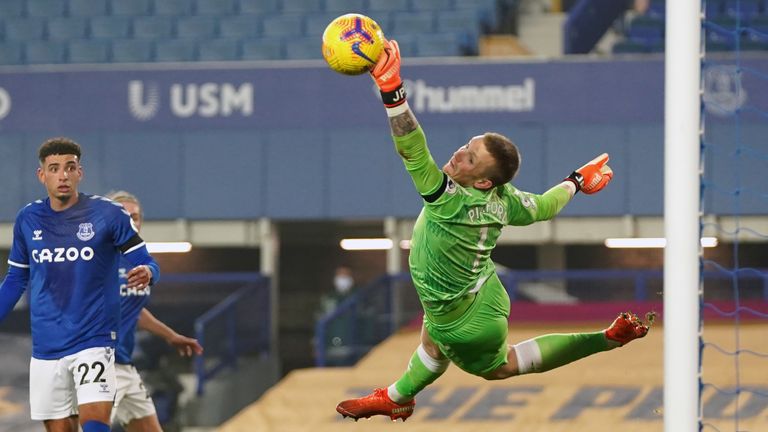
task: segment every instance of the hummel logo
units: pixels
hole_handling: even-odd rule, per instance
[[[32,240],[42,240],[42,230],[34,230]]]

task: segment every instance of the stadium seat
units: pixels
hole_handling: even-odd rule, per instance
[[[462,10],[448,10],[438,11],[436,15],[437,28],[437,32],[450,32],[463,31],[471,33],[478,33],[481,28],[481,14],[476,10],[464,9]]]
[[[724,8],[725,15],[744,21],[748,21],[760,15],[760,5],[758,0],[726,0]]]
[[[322,5],[321,0],[282,0],[282,9],[283,13],[313,13],[322,11]]]
[[[434,32],[435,26],[434,14],[431,12],[394,12],[391,17],[392,23],[392,36],[395,37],[404,34],[421,34]]]
[[[112,46],[112,62],[119,63],[136,63],[153,61],[153,51],[152,42],[145,40],[113,40],[111,44]]]
[[[69,0],[69,16],[75,17],[80,16],[86,17],[99,16],[104,16],[108,14],[108,5],[107,0]]]
[[[25,55],[26,63],[31,64],[55,64],[64,63],[66,58],[66,49],[63,42],[55,41],[34,41],[28,41],[25,45]]]
[[[414,11],[441,11],[454,9],[454,0],[411,0],[411,9]],[[459,2],[462,0],[458,0]]]
[[[43,39],[45,35],[45,28],[44,21],[40,18],[19,18],[15,19],[7,19],[5,22],[5,41],[13,41],[15,40],[22,41],[36,40]]]
[[[0,2],[0,16],[4,19],[21,17],[24,12],[24,0],[4,0]]]
[[[460,35],[456,33],[434,33],[421,35],[416,40],[416,55],[422,57],[435,57],[458,56],[463,54],[460,42]]]
[[[0,42],[0,65],[17,65],[23,63],[23,53],[22,44],[19,42]]]
[[[155,0],[154,7],[154,15],[173,16],[183,16],[192,14],[193,8],[192,0]]]
[[[340,14],[333,12],[326,12],[328,13],[312,14],[308,15],[305,19],[305,35],[309,37],[321,37],[325,29],[330,22]]]
[[[223,15],[230,15],[236,13],[236,4],[235,0],[196,0],[195,5],[195,13],[199,15],[214,15],[218,16]]]
[[[155,45],[155,60],[159,62],[185,62],[197,60],[197,43],[192,40],[184,40],[177,39],[173,40],[165,40],[157,41]]]
[[[642,43],[656,43],[664,38],[664,20],[656,17],[644,16],[638,16],[633,19],[627,32],[627,37],[632,40]]]
[[[665,17],[666,9],[666,0],[650,0],[648,8],[646,14],[650,16],[662,18]]]
[[[283,36],[299,37],[303,35],[303,15],[297,14],[290,15],[276,15],[264,18],[263,22],[263,35],[267,37],[285,37]]]
[[[625,40],[617,42],[613,45],[612,49],[612,53],[617,54],[644,54],[649,52],[650,50],[648,45],[644,43],[639,42],[630,40]]]
[[[296,39],[290,38],[285,40],[285,59],[322,59],[321,42],[315,37],[310,38],[304,38]]]
[[[176,37],[184,39],[191,39],[198,40],[214,38],[217,34],[218,31],[217,27],[218,21],[215,17],[209,16],[193,16],[189,17],[180,17],[176,23]]]
[[[47,24],[47,32],[49,40],[63,40],[82,39],[87,37],[88,24],[85,18],[81,17],[76,17],[70,18],[66,17],[50,18]]]
[[[282,40],[278,38],[262,38],[258,39],[244,41],[242,47],[242,60],[275,60],[283,58],[283,47]]]
[[[236,16],[221,17],[219,23],[219,33],[222,38],[235,38],[244,39],[256,37],[261,35],[261,16],[251,14],[245,15],[241,14]]]
[[[59,0],[27,0],[27,16],[32,17],[44,17],[44,18],[65,16],[66,2]]]
[[[201,61],[230,61],[239,60],[240,56],[240,43],[238,39],[211,39],[209,40],[201,41],[199,45],[199,52],[198,59]]]
[[[138,16],[149,15],[151,12],[152,5],[150,0],[111,0],[111,14],[119,16]]]
[[[707,19],[715,19],[721,17],[724,13],[724,0],[707,0],[705,4],[705,13]]]
[[[73,40],[68,42],[68,63],[102,63],[109,62],[109,42],[105,40]]]
[[[335,13],[339,15],[352,12],[362,13],[366,11],[366,7],[365,0],[325,0],[324,10],[329,13]]]
[[[272,13],[276,12],[280,10],[280,4],[279,0],[239,0],[240,13]]]
[[[412,34],[403,34],[393,38],[397,40],[402,56],[406,58],[411,57],[417,57],[416,46],[416,41],[420,35]]]
[[[372,13],[381,12],[408,11],[409,9],[409,0],[369,0],[368,11]]]
[[[173,21],[170,17],[162,16],[151,16],[147,17],[138,17],[133,20],[133,37],[139,39],[159,39],[168,38],[173,35]]]
[[[101,17],[92,17],[90,20],[90,34],[92,38],[99,39],[119,39],[128,38],[131,33],[131,20],[127,17],[120,17],[105,16]]]

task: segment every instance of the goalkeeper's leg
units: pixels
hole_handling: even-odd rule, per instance
[[[624,345],[635,339],[644,337],[650,328],[641,322],[636,315],[629,313],[621,313],[607,329],[598,332],[563,334],[550,334],[541,336],[510,346],[507,363],[483,377],[490,379],[502,379],[516,375],[545,372],[599,352],[607,351]]]

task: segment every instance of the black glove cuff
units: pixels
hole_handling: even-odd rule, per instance
[[[380,91],[381,95],[382,101],[387,108],[391,108],[400,105],[405,102],[406,98],[406,92],[402,82],[396,89],[388,92]]]
[[[568,177],[563,180],[566,181],[570,181],[575,185],[576,189],[576,193],[577,193],[581,190],[583,183],[583,176],[577,172],[573,171]]]

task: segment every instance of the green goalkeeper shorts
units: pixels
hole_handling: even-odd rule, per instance
[[[452,322],[440,324],[434,322],[425,314],[424,325],[430,337],[450,360],[463,370],[474,375],[482,376],[507,363],[508,346],[507,342],[510,301],[506,291],[495,272],[479,290],[472,305],[459,317]]]

